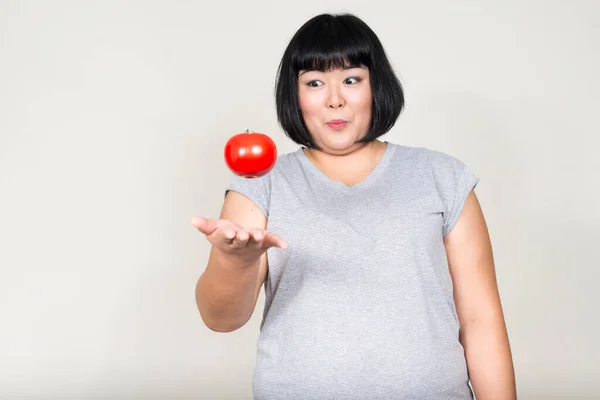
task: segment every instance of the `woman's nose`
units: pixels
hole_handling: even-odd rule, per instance
[[[331,108],[338,108],[342,107],[345,103],[342,96],[334,89],[335,90],[332,90],[328,98],[327,103],[328,107]]]

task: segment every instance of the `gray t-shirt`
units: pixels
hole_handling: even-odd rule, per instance
[[[234,176],[227,190],[234,190],[249,197],[268,217],[268,229],[288,240],[289,249],[268,249],[269,271],[265,287],[266,300],[259,338],[253,383],[254,399],[291,399],[387,399],[472,399],[463,347],[458,340],[459,326],[443,240],[456,223],[468,194],[479,180],[461,161],[439,151],[388,143],[384,155],[366,180],[353,187],[331,180],[307,158],[302,148],[279,156],[272,172],[260,178],[246,179]]]

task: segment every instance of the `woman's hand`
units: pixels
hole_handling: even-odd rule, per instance
[[[192,225],[206,236],[207,240],[216,248],[224,253],[233,257],[237,257],[246,262],[253,262],[258,259],[266,251],[272,247],[287,249],[288,245],[286,241],[274,233],[258,228],[248,229],[234,222],[224,219],[210,219],[202,217],[194,217],[192,220]]]

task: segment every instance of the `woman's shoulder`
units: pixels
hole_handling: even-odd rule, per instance
[[[422,190],[428,190],[438,196],[444,207],[444,223],[443,232],[446,236],[456,222],[468,195],[478,184],[479,178],[461,159],[448,152],[430,148],[398,145],[397,152],[400,156],[398,160],[398,170],[409,170],[408,176],[412,178],[412,183],[417,183]]]
[[[299,147],[295,149],[280,153],[277,157],[275,165],[273,168],[273,172],[285,171],[291,168],[299,167],[302,154],[302,147]]]
[[[445,171],[450,172],[461,171],[466,167],[465,163],[459,158],[450,152],[429,147],[391,143],[396,148],[395,153],[397,157],[397,162],[403,162],[412,168],[431,170],[435,172],[445,173]]]

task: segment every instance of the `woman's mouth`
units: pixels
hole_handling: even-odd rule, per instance
[[[337,120],[332,120],[328,122],[327,123],[328,126],[335,130],[340,130],[344,128],[347,124],[347,121],[339,119],[335,119]]]

